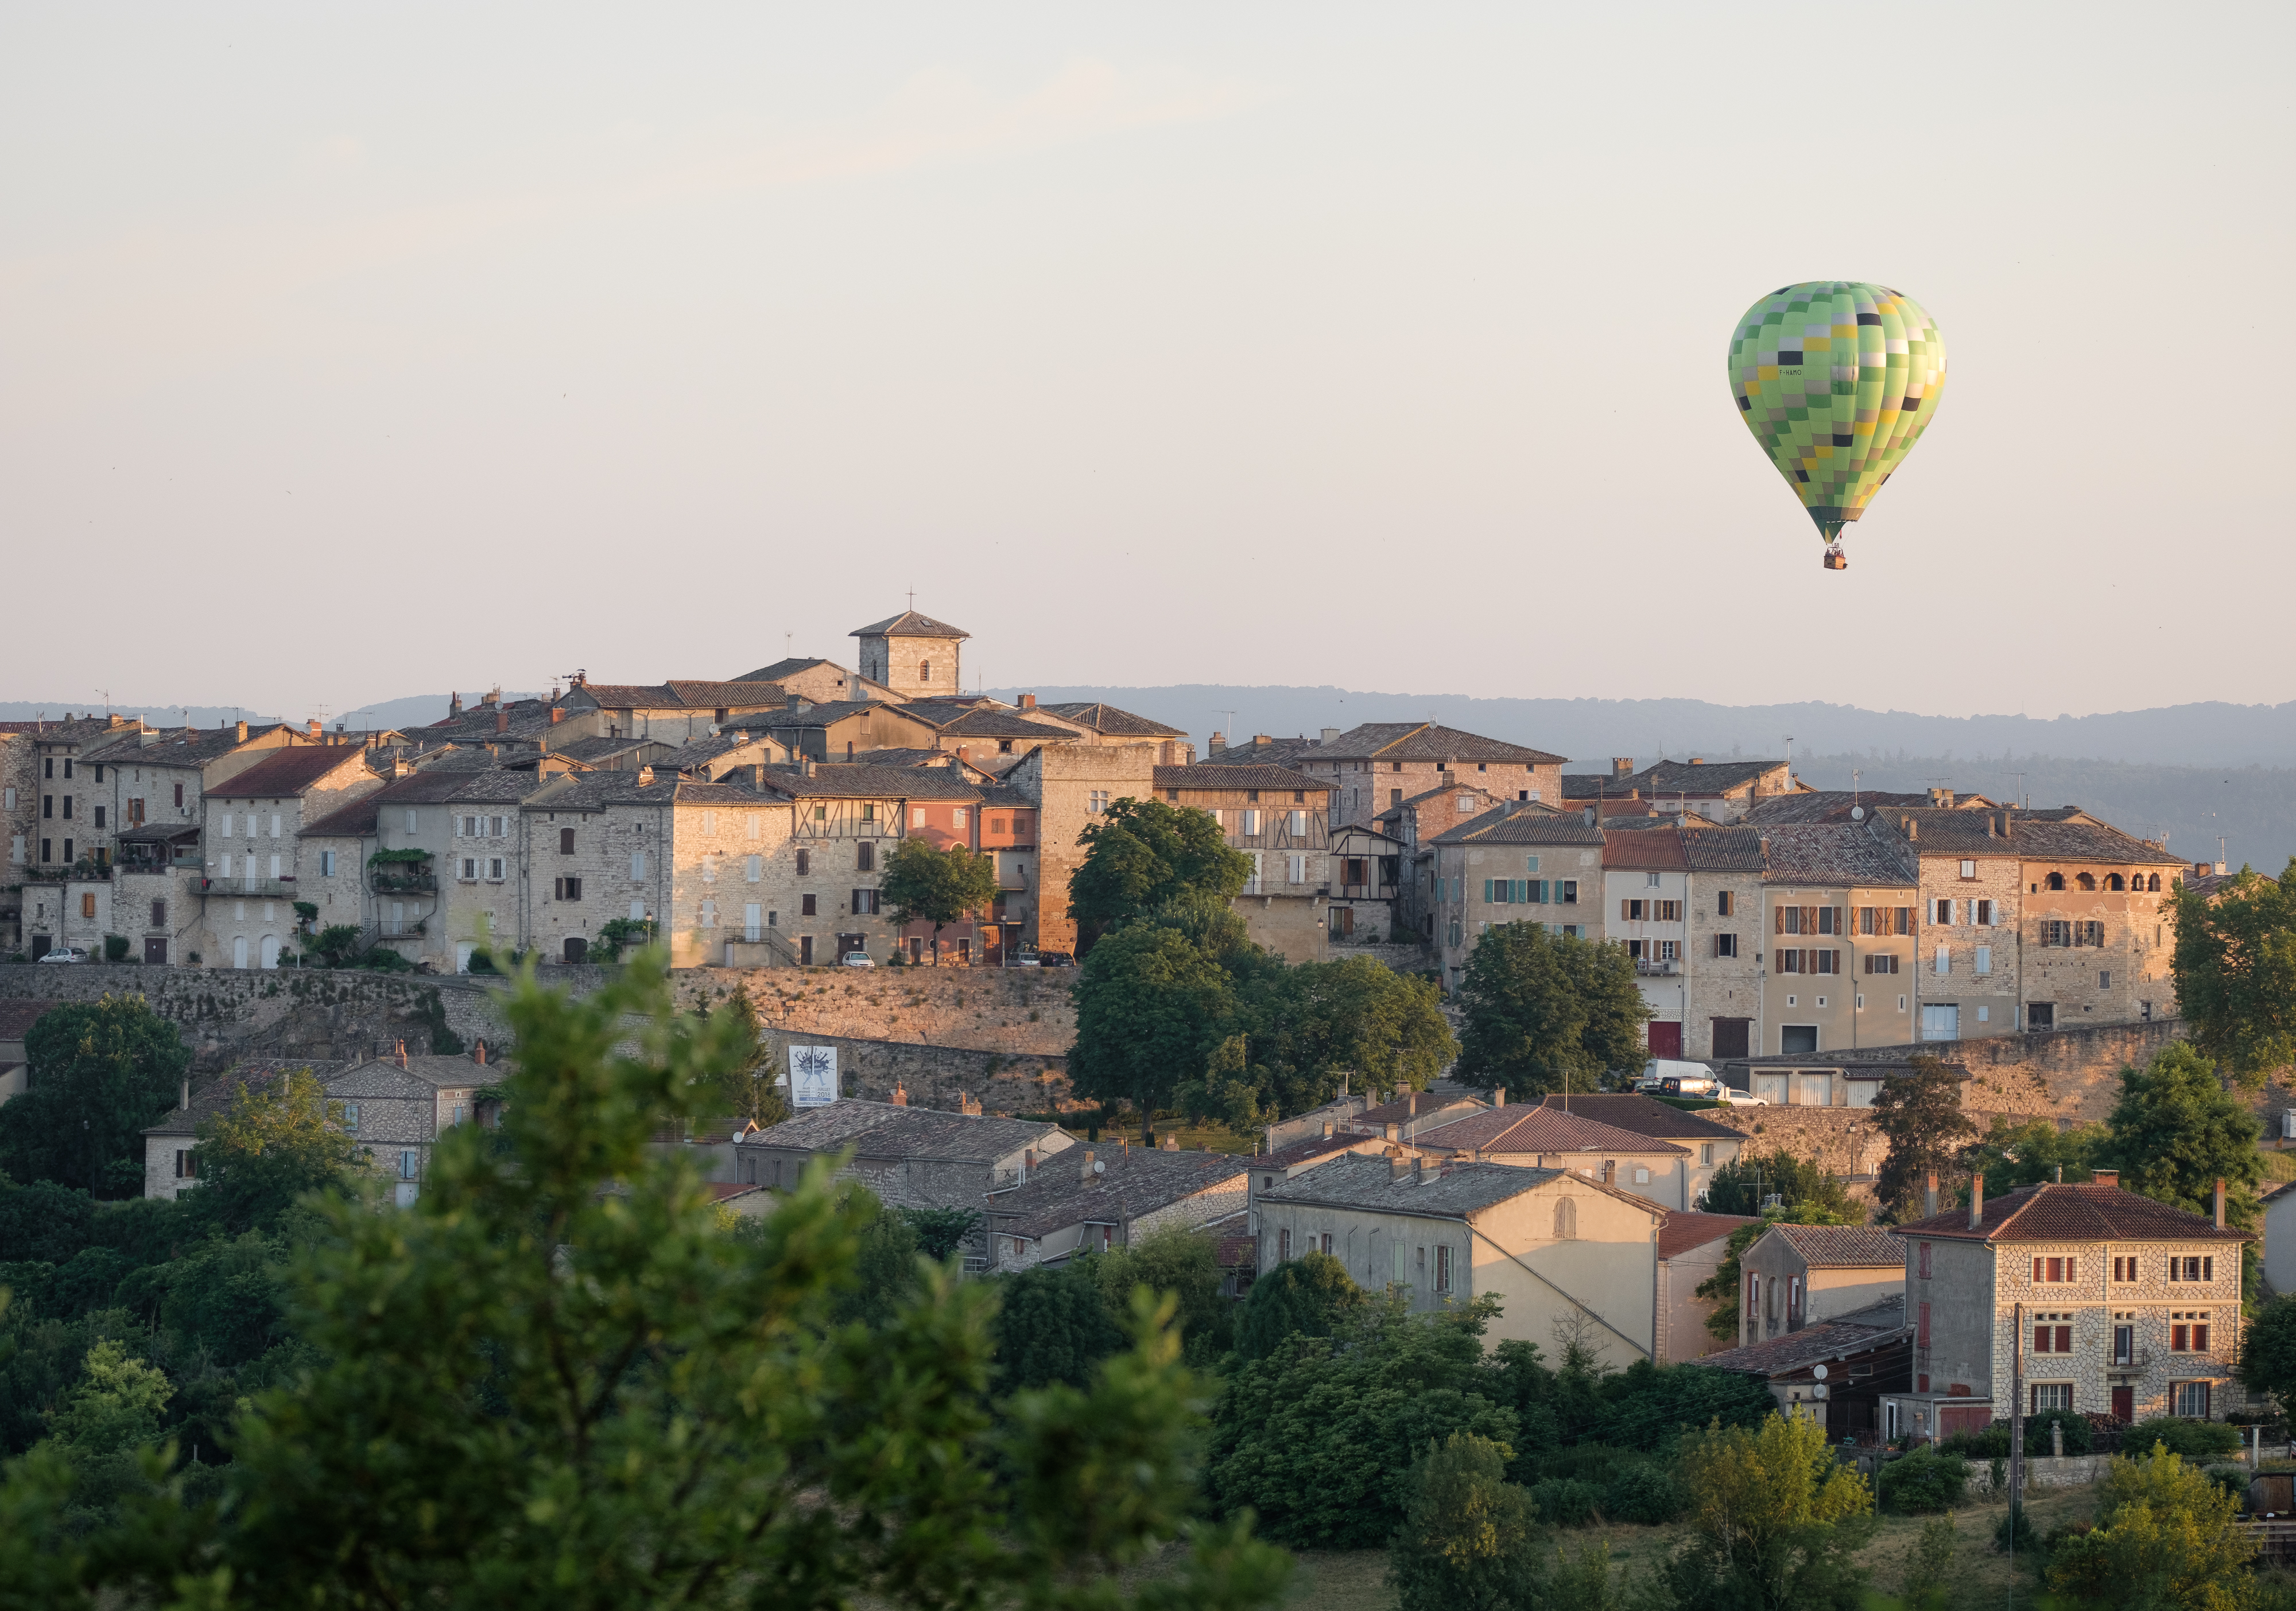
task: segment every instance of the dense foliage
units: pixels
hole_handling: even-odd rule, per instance
[[[2253,1391],[2271,1394],[2282,1406],[2296,1406],[2296,1294],[2283,1294],[2260,1307],[2244,1336],[2235,1370],[2243,1383]]]
[[[2171,961],[2178,1007],[2197,1052],[2219,1062],[2237,1081],[2253,1089],[2274,1070],[2296,1060],[2296,882],[2284,874],[2277,882],[2244,867],[2232,886],[2211,900],[2180,884],[2171,909],[2175,936]]]
[[[2122,1187],[2194,1213],[2211,1213],[2214,1182],[2221,1177],[2227,1186],[2226,1223],[2242,1230],[2257,1230],[2261,1214],[2257,1189],[2266,1168],[2256,1145],[2261,1125],[2249,1108],[2226,1090],[2213,1065],[2189,1043],[2175,1043],[2160,1051],[2144,1069],[2125,1068],[2120,1075],[2121,1092],[2107,1121],[2110,1134],[2104,1161],[2119,1167]]]
[[[86,1190],[100,1198],[140,1195],[144,1175],[144,1131],[176,1106],[192,1058],[175,1025],[157,1015],[141,995],[105,995],[98,1002],[60,1005],[40,1015],[25,1036],[28,1088],[0,1108],[0,1172],[19,1182],[47,1181]]]
[[[975,852],[959,841],[938,849],[921,838],[905,838],[887,861],[882,883],[882,899],[901,928],[920,920],[932,926],[931,956],[938,966],[940,929],[971,912],[986,909],[997,892],[995,857]]]
[[[2062,1539],[2051,1552],[2050,1584],[2087,1605],[2112,1607],[2172,1607],[2197,1611],[2236,1611],[2251,1603],[2253,1591],[2245,1570],[2258,1545],[2239,1525],[2234,1497],[2175,1453],[2163,1451],[2132,1459],[2115,1457],[2100,1488],[2095,1529]]]
[[[1250,876],[1250,858],[1227,846],[1221,826],[1209,813],[1152,799],[1118,799],[1078,836],[1085,855],[1070,879],[1068,894],[1070,914],[1090,947],[1104,931],[1181,900],[1198,895],[1221,904],[1239,894]]]
[[[1979,1137],[1978,1126],[1962,1111],[1962,1076],[1950,1071],[1933,1056],[1914,1057],[1908,1075],[1882,1081],[1872,1102],[1873,1120],[1889,1145],[1874,1188],[1885,1220],[1909,1221],[1923,1214],[1928,1178],[1949,1179],[1955,1173],[1962,1152]]]
[[[1962,1502],[1971,1471],[1965,1458],[1924,1447],[1883,1465],[1879,1471],[1878,1486],[1881,1501],[1891,1510],[1908,1513],[1948,1511]]]
[[[1439,1443],[1432,1440],[1418,1453],[1405,1481],[1404,1516],[1390,1549],[1389,1577],[1399,1611],[1511,1611],[1543,1601],[1544,1545],[1529,1494],[1505,1478],[1510,1451],[1501,1443],[1470,1433],[1454,1432]]]
[[[1637,985],[1634,962],[1623,945],[1558,935],[1536,921],[1495,925],[1479,937],[1470,956],[1458,994],[1467,1018],[1455,1077],[1481,1089],[1505,1088],[1521,1098],[1563,1089],[1595,1090],[1606,1072],[1640,1068],[1646,1057],[1644,1026],[1651,1015]]]
[[[1754,1607],[1767,1611],[1857,1611],[1864,1600],[1867,1574],[1854,1558],[1873,1535],[1873,1499],[1863,1476],[1835,1461],[1821,1424],[1773,1414],[1757,1428],[1718,1427],[1685,1443],[1683,1467],[1692,1490],[1691,1534],[1669,1561],[1665,1577],[1677,1604],[1689,1611],[1735,1611]]]

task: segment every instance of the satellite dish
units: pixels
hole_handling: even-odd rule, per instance
[[[1105,1171],[1105,1161],[1095,1160],[1092,1166],[1095,1175],[1104,1174]]]
[[[1851,821],[1856,822],[1862,822],[1866,815],[1866,809],[1861,806],[1854,806],[1850,814]]]
[[[1828,1374],[1827,1367],[1822,1363],[1813,1367],[1813,1375],[1816,1380],[1822,1382],[1827,1379]]]

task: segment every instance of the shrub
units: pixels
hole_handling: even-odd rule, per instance
[[[1994,1543],[1997,1550],[2019,1553],[2036,1552],[2042,1548],[2041,1539],[2032,1525],[2028,1507],[2019,1504],[2006,1509],[1995,1531]]]
[[[2029,1416],[2025,1427],[2025,1452],[2030,1456],[2048,1456],[2053,1449],[2051,1428],[2053,1425],[2062,1425],[2062,1449],[2067,1456],[2089,1453],[2092,1448],[2092,1427],[2087,1417],[2067,1411],[2049,1411]]]
[[[2203,1468],[2203,1476],[2229,1494],[2241,1509],[2246,1509],[2250,1474],[2245,1467],[2241,1465],[2219,1464]]]
[[[1957,1537],[1952,1516],[1948,1514],[1925,1523],[1917,1539],[1902,1558],[1901,1594],[1908,1611],[1941,1611],[1946,1605],[1946,1582],[1956,1550]]]
[[[1878,1474],[1881,1500],[1894,1510],[1912,1514],[1948,1510],[1962,1502],[1969,1474],[1968,1462],[1957,1454],[1940,1453],[1934,1449],[1924,1449],[1884,1464]]]
[[[108,934],[103,936],[104,959],[107,962],[119,963],[127,960],[129,949],[129,941],[126,936]]]
[[[1529,1503],[1522,1489],[1504,1480],[1505,1445],[1470,1434],[1454,1432],[1440,1444],[1431,1439],[1409,1472],[1404,1518],[1390,1549],[1389,1582],[1398,1592],[1398,1611],[1472,1611],[1538,1602],[1542,1564]]]
[[[1678,1520],[1688,1508],[1689,1495],[1682,1478],[1672,1463],[1634,1458],[1619,1463],[1603,1487],[1600,1510],[1610,1522],[1656,1525]]]
[[[1605,1490],[1595,1484],[1579,1478],[1541,1478],[1529,1491],[1540,1521],[1557,1526],[1583,1526],[1593,1521]]]
[[[1935,1446],[1939,1452],[1956,1455],[1973,1460],[1999,1460],[2007,1458],[2010,1448],[2010,1432],[2006,1421],[1998,1421],[1979,1431],[1957,1433],[1939,1441]]]
[[[2226,1424],[2162,1417],[2136,1423],[2122,1438],[2122,1451],[2134,1458],[2150,1454],[2156,1443],[2164,1444],[2170,1452],[2187,1460],[2205,1460],[2234,1452],[2242,1443],[2240,1431]]]

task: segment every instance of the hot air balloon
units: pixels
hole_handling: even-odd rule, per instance
[[[1830,569],[1847,568],[1839,537],[1843,526],[1860,518],[1874,495],[1899,465],[1932,418],[1945,380],[1947,353],[1934,321],[1911,298],[1871,283],[1835,281],[1790,284],[1760,299],[1737,322],[1728,357],[1731,383],[1742,416],[1766,454],[1792,487],[1827,544],[1824,563]]]

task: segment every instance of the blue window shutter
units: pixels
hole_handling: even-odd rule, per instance
[[[1539,859],[1538,855],[1533,855],[1527,856],[1527,871],[1535,873],[1539,871]]]
[[[1491,901],[1491,880],[1485,879],[1483,900],[1488,904]]]
[[[1548,903],[1550,896],[1550,880],[1541,880],[1539,884],[1539,901],[1543,904]]]

